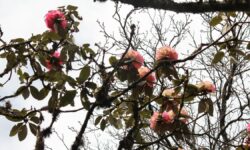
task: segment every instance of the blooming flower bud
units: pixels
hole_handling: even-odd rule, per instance
[[[141,54],[137,51],[130,49],[132,50],[128,50],[128,52],[126,54],[124,58],[127,58],[132,59],[132,65],[137,69],[138,69],[143,65],[144,61],[144,59]]]
[[[197,86],[200,90],[208,92],[215,92],[216,90],[215,85],[208,81],[203,81],[199,83],[198,82]]]
[[[67,26],[67,22],[65,16],[61,11],[57,10],[52,10],[48,12],[45,17],[45,22],[47,26],[50,30],[54,32],[58,32],[58,29],[57,28],[59,27],[63,29],[66,29]]]
[[[162,60],[162,59],[177,60],[178,58],[178,53],[174,50],[176,49],[174,49],[169,46],[164,46],[160,48],[156,51],[156,55],[155,57],[156,61]]]
[[[153,73],[149,74],[146,78],[147,84],[149,87],[153,87],[154,84],[156,80],[155,75],[156,74]],[[139,76],[141,77],[141,78],[145,76],[149,71],[150,73],[150,69],[146,67],[142,66],[138,69]]]
[[[50,56],[49,60],[46,60],[46,68],[49,70],[60,70],[62,67],[63,62],[62,61],[60,58],[60,53],[57,51],[56,51]]]

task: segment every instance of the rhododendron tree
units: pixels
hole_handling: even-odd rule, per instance
[[[88,138],[95,133],[108,134],[113,142],[107,138],[96,140],[107,141],[111,148],[120,150],[143,149],[240,149],[248,148],[250,142],[249,105],[249,56],[250,43],[249,34],[249,14],[245,13],[225,12],[202,15],[205,34],[199,31],[200,42],[192,32],[192,23],[189,15],[184,15],[180,18],[178,13],[170,17],[165,13],[152,10],[148,11],[138,8],[131,8],[124,17],[120,12],[123,7],[115,3],[114,20],[118,23],[119,31],[111,34],[103,23],[98,22],[105,40],[94,44],[90,43],[76,44],[74,38],[75,33],[79,31],[78,27],[81,19],[75,6],[70,5],[60,7],[56,10],[49,11],[45,16],[45,25],[50,29],[27,39],[17,38],[9,42],[2,40],[3,32],[1,31],[0,57],[6,64],[0,73],[1,80],[0,88],[5,89],[16,75],[20,81],[16,86],[15,92],[9,95],[3,93],[0,98],[0,115],[13,123],[9,136],[17,136],[20,141],[25,140],[29,132],[33,134],[35,150],[46,150],[47,141],[52,139],[51,135],[59,135],[55,130],[60,126],[56,123],[63,118],[65,113],[81,113],[85,117],[80,117],[75,120],[78,126],[69,127],[72,135],[76,134],[69,145],[65,144],[64,138],[59,138],[65,148],[74,150],[89,149],[92,143],[88,142]],[[18,99],[36,100],[40,105],[33,104],[22,109],[13,105],[13,100]],[[148,19],[149,30],[140,23],[141,18],[136,15],[142,15]],[[97,145],[103,149],[104,145]]]

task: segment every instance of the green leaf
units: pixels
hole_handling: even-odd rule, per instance
[[[103,132],[106,126],[107,121],[104,119],[103,118],[100,124],[100,127]]]
[[[30,86],[30,90],[31,94],[35,99],[39,100],[43,100],[48,94],[49,90],[45,88],[44,88],[39,91],[36,87],[32,86]]]
[[[97,86],[94,82],[85,82],[85,85],[86,87],[91,89],[94,90],[98,87]]]
[[[68,4],[67,9],[73,11],[77,10],[78,7],[77,6],[69,5]]]
[[[250,60],[250,54],[248,54],[243,58],[246,60]]]
[[[217,25],[223,20],[221,16],[216,16],[212,18],[209,24],[214,27],[215,26]]]
[[[24,99],[27,99],[29,97],[30,93],[28,88],[27,87],[22,91],[22,95]]]
[[[27,134],[27,127],[28,126],[24,125],[20,127],[18,133],[18,137],[19,141],[22,141],[26,138]]]
[[[207,111],[209,106],[207,106],[206,100],[202,99],[199,103],[198,108],[198,113],[208,112]]]
[[[95,125],[99,124],[100,120],[101,122],[102,116],[98,116],[95,120],[94,125]]]
[[[224,52],[220,51],[216,53],[213,60],[212,59],[212,64],[215,64],[222,60],[222,59],[224,56],[225,55]]]
[[[21,43],[26,41],[22,38],[16,38],[18,39],[13,39],[9,42],[14,43]]]
[[[40,99],[40,93],[36,87],[32,86],[30,86],[30,91],[32,96],[36,99]]]
[[[246,48],[249,49],[250,49],[250,43],[249,41]]]
[[[18,124],[13,126],[10,132],[9,136],[11,137],[16,135],[20,127],[23,123],[18,123]]]
[[[207,99],[203,99],[199,102],[198,109],[198,113],[204,113],[202,112],[207,113],[211,116],[213,116],[213,111],[214,111],[213,107],[213,103],[211,99],[209,98],[205,98]]]
[[[40,120],[38,117],[34,116],[30,118],[30,122],[31,121],[37,124],[41,121]]]
[[[75,79],[69,76],[65,75],[65,79],[69,84],[70,86],[74,88],[76,86],[76,82]]]
[[[85,67],[84,66],[80,73],[78,78],[77,79],[77,80],[80,84],[86,81],[90,75],[90,68],[87,64]]]
[[[69,90],[71,91],[66,91],[66,92],[62,98],[61,98],[60,102],[60,106],[62,106],[63,107],[69,105],[67,104],[72,104],[74,101],[74,99],[76,95],[77,91],[75,90]]]
[[[117,58],[115,56],[111,56],[109,59],[109,63],[113,66],[115,66],[118,62]]]
[[[37,133],[37,126],[35,124],[29,123],[29,127],[31,132],[35,137]]]
[[[42,38],[43,42],[45,40],[59,40],[62,38],[55,32],[51,32],[47,31],[43,33],[43,40]]]

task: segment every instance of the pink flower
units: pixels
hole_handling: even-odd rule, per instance
[[[197,86],[200,90],[208,92],[215,92],[216,90],[215,85],[208,81],[203,81],[199,83],[198,82]]]
[[[153,73],[149,74],[146,78],[147,84],[149,87],[153,87],[154,84],[156,80],[155,74]],[[138,71],[140,78],[144,77],[146,74],[150,72],[150,69],[146,67],[142,66],[138,69]]]
[[[164,111],[162,114],[162,118],[165,123],[170,123],[174,120],[175,114],[173,110],[169,110],[171,111]]]
[[[131,49],[130,51],[129,49],[125,56],[125,58],[128,58],[133,60],[132,63],[132,64],[136,69],[140,68],[143,64],[144,63],[144,59],[142,55],[137,51]]]
[[[60,70],[62,67],[63,62],[62,61],[60,58],[60,53],[57,51],[56,51],[50,56],[49,60],[46,60],[46,67],[49,71],[52,70]]]
[[[247,126],[247,131],[250,135],[250,123],[248,123]]]
[[[67,25],[67,22],[65,16],[61,11],[57,10],[52,10],[48,12],[45,17],[45,22],[48,28],[52,30],[50,31],[57,32],[58,30],[57,28],[59,27],[63,29],[66,29]]]
[[[159,112],[154,112],[153,115],[150,120],[150,128],[153,128],[151,129],[156,130],[158,119],[159,121],[158,117],[159,119]]]
[[[156,51],[156,57],[155,55],[156,61],[158,61],[163,59],[176,60],[178,59],[178,54],[175,49],[174,49],[169,46],[164,46],[160,48]]]

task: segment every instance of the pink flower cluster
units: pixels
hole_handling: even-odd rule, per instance
[[[46,59],[46,67],[49,71],[54,70],[59,71],[57,70],[61,70],[63,62],[62,61],[60,57],[60,53],[57,51],[56,50],[53,54],[52,53],[47,61]]]
[[[199,90],[209,92],[210,93],[211,92],[215,92],[216,90],[215,85],[212,83],[208,81],[203,81],[199,83],[195,86],[197,86]]]
[[[150,69],[144,66],[143,67],[144,60],[143,56],[137,51],[130,49],[132,50],[129,50],[125,56],[125,58],[132,59],[132,68],[133,66],[136,70],[137,69],[140,79],[141,78],[143,77],[150,72]],[[153,86],[156,80],[155,74],[153,73],[151,73],[146,77],[145,81],[146,79],[146,85],[150,87],[154,87]]]
[[[132,60],[132,64],[134,68],[138,69],[143,65],[144,61],[144,59],[142,55],[137,51],[131,49],[129,50],[128,51],[125,56],[125,58],[133,59]]]
[[[156,51],[156,55],[155,57],[156,61],[162,60],[164,59],[173,60],[177,60],[178,58],[178,54],[175,49],[174,49],[169,46],[164,46],[160,48]]]
[[[58,27],[64,29],[66,29],[67,25],[67,21],[65,17],[64,13],[60,12],[62,11],[56,10],[52,10],[48,12],[45,17],[45,22],[47,26],[50,30],[54,32],[58,32]]]
[[[150,120],[150,128],[154,130],[156,132],[164,132],[168,130],[169,130],[170,127],[173,127],[174,120],[177,116],[177,114],[172,110],[174,109],[169,109],[171,110],[166,110],[162,113],[156,112],[155,111]],[[187,123],[188,119],[186,118],[188,115],[188,113],[184,107],[180,110],[180,116],[185,116],[178,119],[184,123]]]

